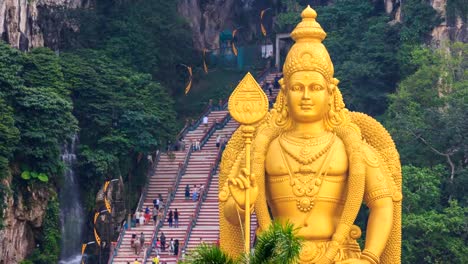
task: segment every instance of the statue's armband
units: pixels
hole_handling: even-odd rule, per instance
[[[392,197],[392,190],[389,179],[388,180],[389,175],[386,175],[387,171],[383,167],[384,165],[374,150],[367,145],[364,149],[364,156],[366,164],[366,176],[365,193],[364,197],[365,203],[369,206],[375,201],[387,197]]]

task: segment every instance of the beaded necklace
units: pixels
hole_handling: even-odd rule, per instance
[[[281,134],[279,141],[280,145],[284,152],[285,152],[295,160],[299,163],[303,165],[309,165],[328,152],[328,151],[333,144],[335,138],[335,134],[329,134],[317,138],[313,138],[313,140],[309,140],[305,142],[300,142],[294,141],[286,136],[285,134]],[[285,145],[284,141],[294,145],[300,147],[299,155],[289,150]],[[324,143],[328,141],[328,143],[325,147],[316,153],[312,153],[311,147],[319,145]]]

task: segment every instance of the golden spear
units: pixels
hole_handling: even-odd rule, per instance
[[[268,111],[268,98],[254,78],[250,73],[247,73],[243,79],[240,82],[229,98],[228,107],[230,113],[233,118],[242,125],[243,138],[245,139],[246,167],[245,169],[248,174],[246,178],[245,195],[245,230],[244,234],[245,238],[245,252],[247,255],[250,251],[250,190],[251,186],[250,181],[251,170],[250,165],[250,149],[255,129],[253,125],[264,118]]]

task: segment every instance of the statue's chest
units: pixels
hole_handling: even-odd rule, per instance
[[[348,169],[348,159],[344,148],[342,145],[338,144],[329,147],[325,146],[319,146],[315,148],[309,148],[307,149],[295,146],[280,146],[278,140],[274,140],[268,150],[265,161],[265,165],[267,177],[281,177],[287,175],[295,177],[306,176],[306,175],[311,176],[322,174],[330,177],[337,176],[341,177],[347,173]]]

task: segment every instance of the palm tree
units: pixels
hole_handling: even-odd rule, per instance
[[[301,249],[303,239],[297,236],[298,229],[294,227],[291,223],[282,224],[275,221],[270,227],[270,228],[257,237],[257,242],[254,249],[254,253],[248,255],[242,256],[238,259],[233,259],[225,253],[217,246],[204,244],[200,245],[188,259],[183,263],[204,264],[243,264],[247,263],[252,264],[259,264],[280,263],[289,264],[296,263]]]

